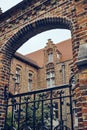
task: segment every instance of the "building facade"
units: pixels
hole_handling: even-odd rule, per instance
[[[11,95],[12,94],[18,94],[26,92],[34,91],[42,89],[51,88],[58,86],[63,86],[61,85],[69,84],[69,80],[71,76],[72,62],[73,59],[72,54],[72,46],[71,39],[55,44],[53,42],[51,39],[48,39],[48,40],[45,47],[44,48],[31,53],[26,55],[22,55],[16,52],[11,62],[11,69],[9,87]],[[69,114],[69,107],[67,107],[67,103],[69,99],[64,99],[62,107],[63,109],[63,114],[64,124],[70,127],[70,114],[67,115],[68,112]],[[54,116],[55,120],[53,121],[53,125],[55,126],[59,123],[58,120],[60,120],[60,104],[58,100],[54,100],[54,103],[55,107],[53,111],[54,111]],[[67,88],[66,90],[64,90],[65,95],[69,93]],[[67,50],[68,48],[68,52]]]
[[[28,1],[30,0],[24,0],[18,4],[10,9],[4,13],[3,14],[0,10],[0,30],[1,28],[0,35],[0,86],[0,99],[1,105],[5,105],[5,97],[4,93],[6,86],[9,88],[9,85],[10,68],[12,58],[17,49],[22,45],[29,39],[37,34],[47,30],[60,28],[61,29],[67,29],[71,31],[72,44],[73,58],[74,73],[76,78],[76,85],[74,91],[76,99],[76,103],[78,118],[78,130],[87,130],[87,0],[59,0],[61,1],[55,0],[37,0]],[[0,108],[0,129],[4,128],[6,113],[4,106]],[[9,93],[7,89],[6,94]]]
[[[31,91],[40,89],[49,88],[56,86],[61,86],[59,85],[67,84],[69,83],[69,79],[71,75],[70,76],[71,68],[72,58],[72,46],[71,41],[70,39],[57,44],[55,44],[50,40],[52,39],[48,39],[48,42],[47,42],[45,47],[44,48],[31,53],[26,55],[25,56],[20,54],[16,52],[11,62],[11,66],[10,83],[10,92],[14,93],[15,94]],[[67,47],[69,51],[66,50]]]

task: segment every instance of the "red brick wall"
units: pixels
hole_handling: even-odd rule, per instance
[[[20,68],[20,81],[18,85],[16,85],[17,89],[18,90],[19,88],[19,91],[16,92],[20,93],[28,92],[28,74],[31,73],[32,73],[33,76],[32,81],[33,79],[32,86],[31,90],[35,90],[34,86],[35,87],[37,88],[38,84],[37,86],[37,77],[38,73],[37,75],[38,70],[34,67],[19,60],[15,58],[13,58],[11,62],[11,67],[10,78],[9,87],[10,85],[9,90],[9,91],[13,93],[14,95],[14,92],[15,82],[13,78],[15,78],[16,74],[16,68]]]
[[[30,2],[24,1],[20,4],[14,8],[1,15],[0,16],[0,30],[1,28],[0,35],[0,39],[1,37],[0,44],[1,49],[0,52],[1,53],[0,58],[1,62],[0,63],[0,88],[1,92],[0,93],[0,97],[3,97],[3,102],[1,98],[0,101],[2,104],[4,101],[4,97],[3,93],[5,85],[8,84],[10,72],[10,67],[11,59],[16,50],[26,41],[33,36],[43,31],[54,28],[63,28],[70,29],[71,31],[72,37],[73,57],[74,70],[76,74],[77,82],[76,94],[76,98],[77,100],[78,98],[77,93],[81,94],[81,98],[83,96],[82,89],[83,87],[84,89],[84,85],[87,86],[87,84],[85,80],[85,78],[81,79],[78,78],[80,78],[82,74],[80,71],[80,68],[77,67],[78,56],[79,50],[79,44],[80,46],[83,44],[87,44],[87,11],[86,13],[87,8],[87,4],[86,0],[72,0],[74,1],[68,0],[62,0],[54,2],[52,0],[48,2],[46,2],[42,4],[42,1],[40,0],[37,3],[33,0]],[[79,130],[83,130],[82,129],[86,130],[87,128],[86,119],[85,121],[84,116],[85,112],[83,112],[84,108],[81,106],[83,106],[83,102],[79,97],[80,103],[80,112],[82,115],[80,113],[79,117]],[[0,121],[2,121],[3,114],[2,112],[3,108],[0,108]],[[0,123],[0,128],[4,127],[2,122],[0,122]],[[81,63],[85,64],[84,63],[81,58]],[[85,93],[85,104],[86,102],[86,95]],[[84,71],[84,67],[81,71],[85,72]],[[78,99],[76,103],[78,104]],[[83,84],[83,85],[80,84],[84,83]],[[78,72],[79,69],[79,74]]]

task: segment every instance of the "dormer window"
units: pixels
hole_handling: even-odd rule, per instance
[[[57,58],[60,59],[60,56],[57,52]]]
[[[56,52],[57,59],[60,60],[62,55],[59,51],[58,49]]]

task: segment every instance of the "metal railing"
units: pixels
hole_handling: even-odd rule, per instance
[[[69,85],[65,85],[61,86],[57,86],[52,88],[42,90],[34,91],[31,92],[14,95],[12,95],[6,96],[6,102],[7,100],[6,107],[6,120],[4,128],[6,130],[74,130],[73,125],[73,121],[72,102],[72,97],[71,86]],[[68,113],[65,113],[64,108],[66,108],[66,112]],[[64,106],[65,104],[66,106],[66,107]],[[66,114],[67,116],[67,117],[65,116]]]

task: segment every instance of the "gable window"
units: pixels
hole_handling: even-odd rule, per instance
[[[33,75],[34,74],[30,73],[28,75],[28,91],[31,91],[33,79]]]
[[[48,88],[51,87],[55,86],[55,76],[54,71],[49,71],[51,72],[47,72],[46,77],[47,75],[47,80],[46,78],[47,82],[47,86]]]
[[[53,62],[53,53],[49,53],[48,56],[48,62]]]
[[[53,62],[53,50],[54,49],[50,48],[47,50],[48,58],[48,62]]]
[[[18,83],[19,85],[20,81],[20,68],[16,68],[16,83]]]

